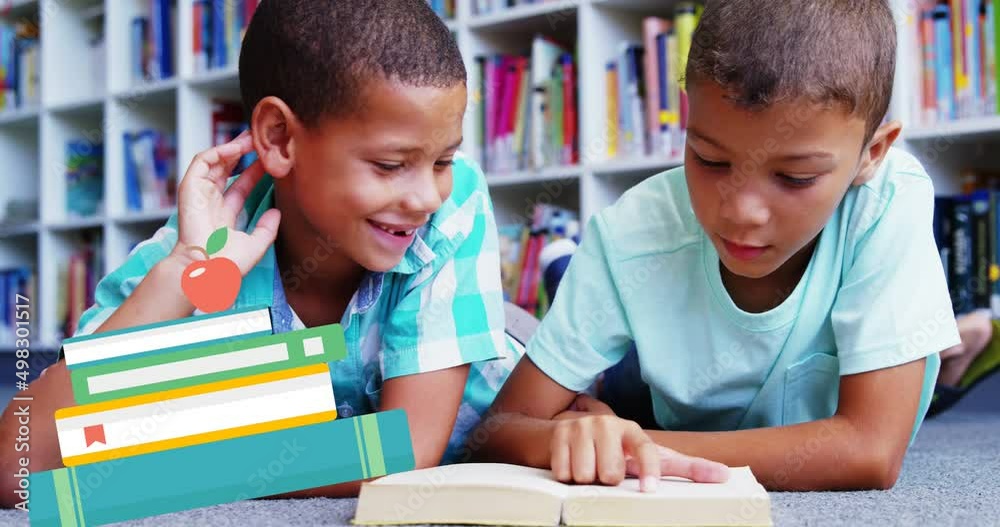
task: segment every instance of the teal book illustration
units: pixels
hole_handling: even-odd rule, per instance
[[[364,479],[413,470],[415,465],[406,413],[399,409],[143,455],[32,474],[30,480],[29,518],[32,526],[81,527],[106,524]]]
[[[192,345],[231,341],[249,337],[271,334],[273,329],[269,308],[265,305],[210,314],[187,317],[180,319],[65,339],[62,344],[62,350],[68,369],[73,370],[82,367],[130,359],[157,351],[174,349]]]
[[[194,344],[146,353],[130,359],[107,361],[88,366],[80,366],[70,371],[73,394],[78,405],[90,404],[210,383],[291,368],[340,360],[346,357],[346,344],[342,328],[338,323],[283,333],[230,340],[204,345]]]

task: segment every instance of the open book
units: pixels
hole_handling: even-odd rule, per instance
[[[460,524],[550,526],[562,524],[569,526],[688,526],[701,525],[724,526],[771,526],[770,501],[765,489],[756,481],[749,467],[731,468],[729,481],[722,484],[695,483],[682,478],[662,478],[656,493],[640,493],[638,479],[627,479],[616,487],[593,485],[566,485],[555,480],[550,471],[513,465],[485,463],[450,465],[390,475],[363,485],[360,492],[354,523],[361,525],[424,524]]]

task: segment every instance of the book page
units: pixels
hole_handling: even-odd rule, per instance
[[[656,493],[645,493],[640,491],[639,480],[633,477],[627,478],[619,486],[581,485],[570,486],[568,496],[574,498],[599,497],[620,497],[640,499],[660,499],[667,497],[674,499],[717,497],[726,497],[743,498],[767,493],[758,482],[748,467],[730,467],[730,479],[725,483],[695,483],[687,479],[676,477],[662,477]]]
[[[507,464],[487,463],[468,463],[464,464],[447,465],[386,476],[369,484],[374,485],[407,486],[419,487],[428,485],[433,488],[447,487],[509,489],[533,491],[564,498],[571,487],[556,481],[549,470]]]

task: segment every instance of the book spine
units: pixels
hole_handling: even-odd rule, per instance
[[[953,68],[952,64],[953,56],[952,43],[950,29],[951,24],[950,20],[951,16],[949,7],[945,5],[939,5],[934,9],[936,74],[937,111],[939,120],[953,120],[956,116],[956,100]]]
[[[990,236],[990,196],[988,192],[982,191],[974,194],[971,199],[972,221],[972,244],[973,260],[971,288],[972,292],[972,307],[976,309],[990,309],[991,286],[990,277],[990,251],[991,247]]]
[[[936,122],[937,98],[935,72],[936,68],[935,47],[935,32],[933,15],[931,11],[925,11],[921,16],[920,34],[921,42],[922,80],[923,92],[921,100],[922,104],[922,122],[926,125]]]
[[[375,477],[410,470],[415,466],[406,414],[402,409],[383,412],[209,443],[125,459],[34,473],[29,477],[32,499],[29,518],[33,526],[78,527],[111,523]]]
[[[193,345],[152,352],[133,359],[117,360],[71,370],[70,375],[76,404],[87,404],[186,387],[290,368],[339,360],[346,358],[346,344],[342,328],[338,323],[279,334],[239,339],[203,346]],[[235,356],[240,352],[255,358],[244,360],[243,364],[235,363]],[[127,376],[129,381],[117,380]]]
[[[613,61],[609,61],[606,66],[606,97],[607,113],[606,117],[607,121],[607,154],[608,158],[613,158],[617,156],[619,131],[618,122],[618,81],[617,64]]]
[[[953,297],[953,308],[956,315],[964,314],[972,310],[973,304],[973,298],[971,286],[972,274],[972,231],[971,204],[967,198],[963,197],[954,202],[953,210],[951,266],[954,280]]]

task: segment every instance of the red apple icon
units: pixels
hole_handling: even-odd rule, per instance
[[[182,291],[195,307],[205,313],[212,313],[229,309],[236,300],[241,286],[242,274],[236,263],[225,257],[210,258],[206,260],[198,261],[189,264],[182,273],[181,282]],[[207,244],[208,249],[205,254],[210,255],[222,249],[227,239],[227,229],[223,227],[211,235]]]

